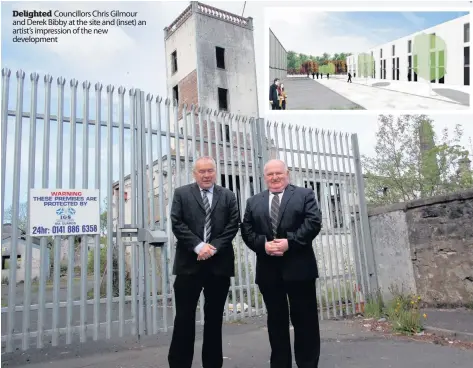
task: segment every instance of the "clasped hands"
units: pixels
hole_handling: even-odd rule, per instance
[[[275,256],[283,256],[283,255],[288,249],[288,240],[286,239],[274,239],[274,240],[270,242],[266,242],[265,247],[266,252],[268,255]]]
[[[216,248],[210,244],[208,244],[206,243],[202,248],[199,253],[197,259],[198,261],[205,260],[206,260],[214,255],[216,251]]]

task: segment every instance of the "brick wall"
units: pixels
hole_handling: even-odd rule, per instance
[[[188,109],[192,104],[197,105],[198,103],[198,94],[197,75],[197,71],[195,70],[190,73],[185,77],[178,83],[179,97],[179,119],[182,119],[182,105],[187,103]]]

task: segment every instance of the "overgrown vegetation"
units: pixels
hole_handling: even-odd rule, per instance
[[[452,136],[446,127],[443,131],[441,139],[436,135],[434,129],[434,121],[425,115],[403,115],[396,118],[391,115],[380,115],[378,119],[378,129],[376,136],[375,154],[371,156],[362,156],[362,163],[366,176],[366,182],[365,194],[370,205],[385,205],[446,194],[473,187],[473,172],[471,168],[468,150],[460,144],[463,134],[462,125],[456,125]]]
[[[383,303],[382,298],[379,292],[374,293],[366,300],[364,314],[366,317],[378,319],[384,317],[391,325],[394,332],[410,335],[420,333],[423,329],[423,321],[428,317],[420,311],[421,298],[422,297],[410,294],[404,294],[394,289],[390,291],[393,295],[393,298],[385,304]]]

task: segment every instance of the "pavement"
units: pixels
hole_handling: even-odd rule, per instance
[[[304,77],[288,77],[283,82],[288,95],[288,109],[323,109],[327,110],[338,109],[395,110],[399,109],[410,110],[462,110],[469,109],[470,94],[468,89],[461,88],[462,86],[450,88],[446,85],[433,84],[432,86],[427,83],[418,82],[416,83],[408,82],[362,79],[354,78],[352,83],[347,83],[345,76],[329,76],[331,78],[315,79]]]
[[[290,110],[365,110],[362,107],[328,87],[321,84],[305,78],[288,78],[283,81],[285,90],[287,94],[287,102],[286,109]]]
[[[466,350],[451,346],[444,346],[385,335],[365,329],[357,318],[352,320],[322,320],[320,324],[322,341],[321,356],[319,368],[342,368],[346,367],[363,368],[398,368],[405,367],[428,368],[438,368],[453,367],[470,368],[473,360],[473,350]],[[25,352],[19,350],[11,354],[2,354],[3,367],[60,368],[82,368],[89,367],[112,368],[155,368],[167,367],[167,355],[171,334],[169,330],[156,336],[147,336],[138,341],[134,338],[90,342],[59,347],[50,347],[40,350],[33,349]],[[260,368],[269,366],[269,347],[265,317],[252,317],[240,323],[235,322],[225,323],[223,327],[224,337],[224,367],[244,368]],[[201,349],[201,327],[198,325],[193,367],[201,367],[200,353]],[[473,322],[473,311],[466,311],[459,317],[453,317],[454,312],[450,312],[450,321],[458,321],[459,326]],[[432,310],[427,310],[429,321],[440,323],[446,314],[441,311],[437,314]]]
[[[423,312],[427,315],[427,319],[425,323],[425,330],[434,333],[437,335],[456,337],[454,338],[467,341],[473,341],[473,309],[424,309]]]

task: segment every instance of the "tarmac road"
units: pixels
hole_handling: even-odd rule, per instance
[[[321,322],[322,346],[319,368],[403,368],[407,367],[424,368],[440,368],[451,367],[470,368],[473,360],[473,351],[403,339],[387,338],[372,332],[363,330],[360,325],[349,321],[329,321],[325,320]],[[171,334],[163,332],[157,336],[147,336],[139,342],[129,340],[103,341],[59,348],[51,348],[40,351],[34,350],[25,353],[19,352],[1,357],[6,367],[55,368],[82,368],[89,367],[112,368],[163,368],[168,366],[167,355]],[[254,317],[240,324],[228,323],[224,324],[224,367],[243,368],[265,368],[269,366],[269,346],[264,317]],[[201,328],[198,328],[193,367],[201,367],[200,353],[201,349]]]
[[[364,108],[325,86],[311,79],[305,78],[287,78],[283,83],[288,96],[286,109],[289,110],[364,110]]]

